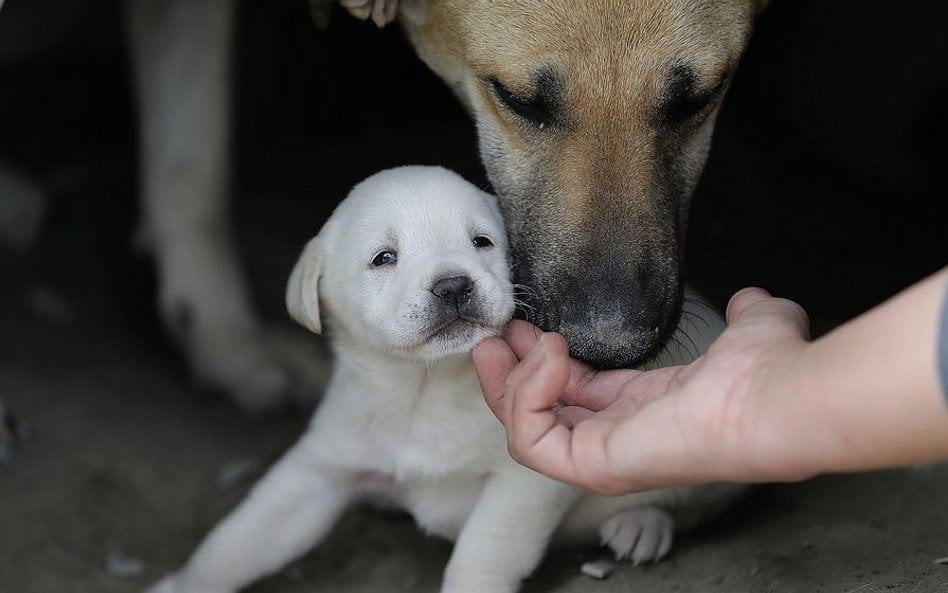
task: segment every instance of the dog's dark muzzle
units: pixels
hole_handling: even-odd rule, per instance
[[[660,350],[674,330],[680,313],[681,287],[676,272],[665,275],[657,273],[619,275],[603,279],[593,271],[587,271],[586,281],[574,281],[545,283],[551,290],[527,291],[536,297],[525,301],[535,314],[531,319],[545,331],[557,331],[565,337],[569,345],[571,355],[600,368],[628,368],[642,363]]]
[[[669,327],[673,328],[672,315],[664,315],[657,309],[639,311],[631,318],[619,313],[606,314],[593,311],[564,312],[558,331],[566,338],[570,348],[571,355],[600,368],[624,368],[631,367],[649,358],[661,348],[670,334]]]

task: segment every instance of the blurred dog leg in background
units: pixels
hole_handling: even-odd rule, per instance
[[[158,302],[165,325],[187,354],[194,374],[202,382],[224,390],[246,411],[269,409],[290,399],[311,397],[320,387],[318,373],[292,362],[297,359],[285,351],[294,347],[279,333],[265,328],[255,316],[237,253],[229,218],[230,73],[235,0],[170,1],[130,0],[128,7],[128,30],[140,120],[143,232],[156,260],[160,281]]]
[[[21,174],[10,164],[0,157],[0,243],[3,247],[18,251],[24,251],[34,246],[47,205],[47,196],[40,186]]]
[[[139,121],[141,190],[140,235],[156,260],[159,310],[169,334],[179,345],[198,384],[222,391],[246,411],[262,411],[290,401],[310,403],[321,390],[324,376],[316,342],[303,332],[272,328],[262,323],[255,313],[234,242],[229,209],[230,96],[232,92],[230,72],[236,0],[96,2],[86,5],[66,0],[45,0],[32,5],[6,6],[2,12],[4,37],[0,44],[0,63],[14,68],[44,55],[69,53],[69,49],[116,45],[111,23],[124,20]],[[0,159],[0,242],[21,252],[30,247],[42,226],[47,191],[26,180],[34,178],[50,183],[61,171],[24,172],[18,161]],[[52,123],[50,138],[35,136],[29,142],[51,147],[73,133]],[[89,207],[91,217],[103,208],[101,196],[93,195],[85,205],[71,199],[69,209]]]

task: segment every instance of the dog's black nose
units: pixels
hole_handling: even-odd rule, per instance
[[[467,276],[455,276],[438,279],[432,286],[431,292],[440,299],[446,303],[455,307],[462,305],[470,301],[472,289],[474,284],[472,279]]]

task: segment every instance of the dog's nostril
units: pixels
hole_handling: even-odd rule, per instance
[[[448,303],[459,303],[468,300],[474,284],[472,279],[466,276],[453,276],[439,279],[432,285],[431,292],[440,299]]]

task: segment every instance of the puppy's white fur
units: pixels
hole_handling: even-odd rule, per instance
[[[287,304],[294,317],[317,333],[327,328],[338,360],[325,399],[307,431],[259,483],[239,508],[212,531],[184,568],[153,587],[152,593],[218,593],[235,591],[280,568],[321,540],[348,503],[363,493],[380,494],[411,512],[422,529],[457,541],[441,587],[444,592],[512,593],[537,565],[555,534],[571,540],[601,540],[621,556],[640,562],[660,559],[670,548],[674,519],[687,524],[731,499],[737,487],[728,485],[668,490],[618,497],[601,497],[546,478],[511,461],[506,451],[503,429],[484,404],[468,352],[478,341],[501,330],[514,311],[503,224],[494,198],[444,168],[406,167],[378,173],[356,186],[304,252],[288,283]],[[705,323],[674,342],[704,349],[724,324],[710,308],[689,300],[687,319],[702,318]],[[434,293],[439,279],[468,277],[472,282],[452,300]],[[663,362],[674,363],[698,354],[682,347]],[[388,250],[397,254],[397,262],[377,266],[377,255]]]

